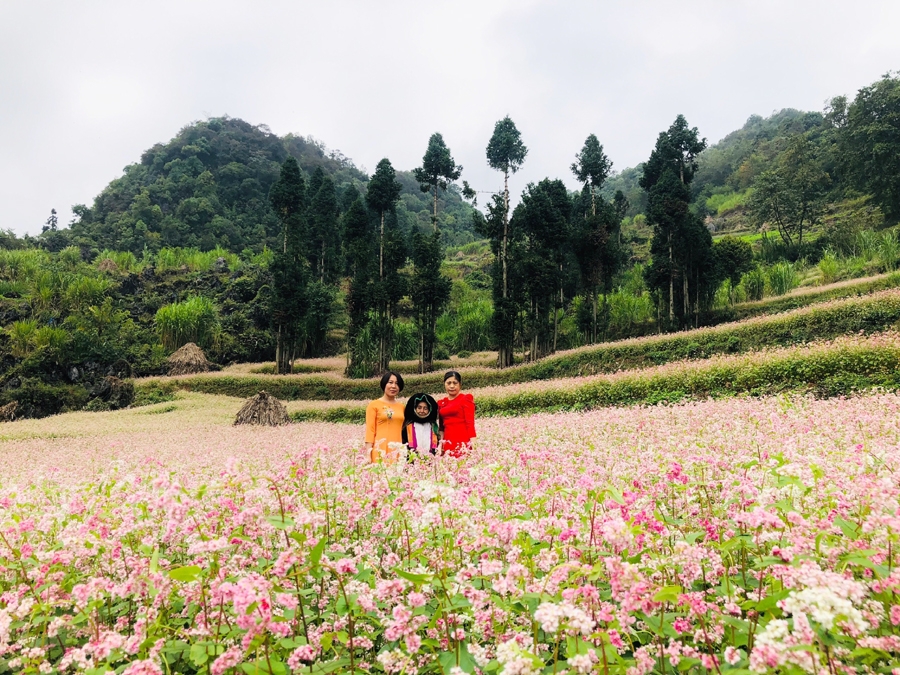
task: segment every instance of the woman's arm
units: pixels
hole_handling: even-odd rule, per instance
[[[373,450],[375,437],[377,428],[377,409],[371,402],[366,409],[365,440],[365,448],[370,458],[370,461],[374,462]]]

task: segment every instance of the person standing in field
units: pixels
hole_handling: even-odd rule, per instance
[[[444,377],[444,385],[447,397],[438,401],[439,412],[443,424],[444,434],[442,447],[445,452],[454,457],[462,457],[471,445],[472,439],[476,437],[475,422],[475,405],[473,395],[461,393],[461,375],[456,371],[448,371]]]
[[[414,394],[408,399],[405,410],[405,419],[402,434],[402,441],[410,450],[409,458],[420,457],[438,454],[442,435],[438,410],[438,405],[433,397],[425,393]]]
[[[399,373],[387,372],[381,378],[380,385],[384,394],[381,398],[371,401],[366,409],[365,446],[371,462],[376,462],[382,459],[390,464],[397,460],[397,446],[392,449],[390,444],[400,444],[402,440],[402,435],[404,420],[404,405],[396,400],[404,385],[403,378]]]

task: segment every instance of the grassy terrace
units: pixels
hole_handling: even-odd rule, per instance
[[[626,340],[562,352],[537,362],[503,370],[474,366],[460,367],[467,389],[635,370],[690,359],[706,359],[718,355],[741,354],[861,333],[869,334],[889,329],[900,323],[900,290],[886,290],[865,296],[830,301],[772,316],[765,316],[713,327]],[[329,372],[283,376],[221,372],[171,378],[148,378],[135,382],[139,400],[152,402],[162,400],[178,389],[246,398],[263,389],[283,400],[369,400],[381,394],[376,380],[350,380],[333,370]],[[406,390],[441,391],[442,372],[421,375],[407,375]]]
[[[701,361],[683,361],[640,370],[593,376],[469,389],[476,399],[479,416],[520,415],[542,412],[581,410],[608,406],[645,405],[741,395],[759,396],[792,393],[831,397],[874,388],[893,390],[900,388],[900,334],[891,331],[867,337],[851,336],[830,341],[732,356],[718,356]],[[291,418],[296,421],[363,422],[366,401],[323,401],[289,404]]]

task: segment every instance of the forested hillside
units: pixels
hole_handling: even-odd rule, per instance
[[[204,251],[219,247],[236,253],[248,248],[255,253],[275,244],[281,228],[268,197],[286,158],[294,156],[307,179],[320,169],[333,180],[339,205],[350,187],[364,191],[368,176],[339,152],[331,152],[318,140],[292,135],[278,137],[262,125],[253,126],[241,119],[213,118],[186,126],[170,142],[157,144],[143,153],[140,162],[125,167],[123,175],[110,183],[90,206],[78,205],[72,208],[77,217],[68,229],[45,235],[47,247],[55,251],[74,244],[91,256],[105,249],[129,251],[139,255],[146,249],[153,253],[164,247],[193,247]],[[457,243],[471,242],[471,208],[452,190],[441,195],[441,226],[448,242]],[[401,229],[408,232],[415,221],[430,223],[430,202],[409,172],[399,172],[403,193],[396,212]]]

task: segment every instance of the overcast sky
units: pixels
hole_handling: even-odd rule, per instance
[[[512,181],[513,193],[545,175],[576,185],[568,168],[589,133],[595,133],[618,171],[647,159],[657,136],[680,113],[712,143],[743,124],[751,114],[767,115],[786,107],[820,111],[833,95],[850,94],[900,66],[900,4],[897,0],[841,2],[824,0],[682,1],[495,0],[405,1],[400,0],[255,2],[178,0],[174,2],[0,0],[0,228],[37,234],[53,207],[67,224],[73,203],[91,204],[96,195],[155,142],[166,142],[189,122],[225,114],[269,127],[277,134],[312,135],[371,171],[383,156],[401,170],[419,164],[431,133],[440,131],[472,186],[483,191],[497,189],[503,178],[487,167],[484,152],[495,122],[507,114],[515,121],[529,150],[525,165]]]

